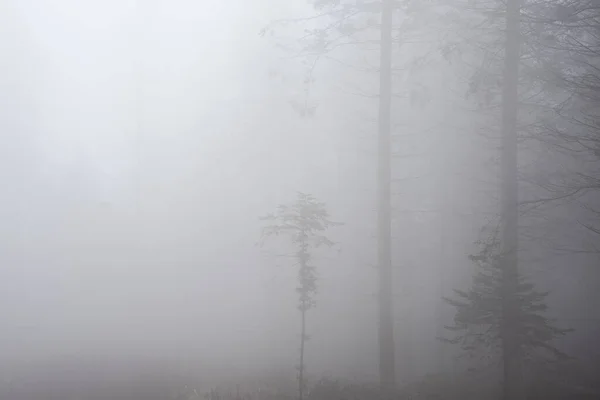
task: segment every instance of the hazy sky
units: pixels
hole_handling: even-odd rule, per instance
[[[118,349],[155,346],[165,352],[179,340],[205,351],[230,343],[220,352],[259,354],[269,340],[265,324],[279,324],[268,307],[280,293],[270,282],[277,277],[275,260],[262,256],[255,246],[259,236],[258,217],[298,190],[324,189],[320,182],[308,182],[324,172],[333,178],[338,173],[299,167],[306,158],[322,167],[331,160],[325,149],[309,150],[313,145],[294,134],[302,129],[282,95],[292,89],[269,88],[268,43],[258,37],[258,31],[270,18],[269,12],[254,5],[216,2],[199,6],[194,2],[119,2],[88,3],[62,1],[57,3],[14,2],[14,37],[6,40],[18,49],[9,78],[18,82],[7,96],[26,96],[20,114],[7,115],[18,129],[4,139],[30,157],[14,165],[9,177],[16,191],[3,209],[14,218],[5,225],[9,245],[3,261],[4,282],[10,281],[7,307],[14,348],[53,353],[99,351],[119,342]],[[293,300],[277,314],[294,316]]]

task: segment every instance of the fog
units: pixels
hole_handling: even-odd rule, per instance
[[[294,381],[298,359],[300,319],[298,311],[297,272],[288,248],[277,241],[260,246],[263,216],[294,200],[297,192],[309,193],[325,203],[332,220],[344,223],[326,233],[337,245],[314,253],[319,276],[315,308],[307,312],[306,372],[310,383],[325,375],[368,383],[378,380],[377,245],[377,46],[335,49],[311,68],[315,57],[281,49],[277,42],[294,47],[305,25],[290,23],[261,38],[259,31],[274,20],[315,15],[309,3],[268,0],[74,1],[0,0],[0,172],[0,361],[4,382],[51,382],[55,373],[70,382],[141,379],[150,373],[207,391],[210,387],[280,379]],[[465,95],[466,67],[436,59],[423,68],[413,66],[394,75],[395,97],[392,110],[392,258],[394,273],[394,320],[398,382],[410,382],[454,368],[458,349],[438,340],[454,317],[454,309],[441,298],[470,285],[473,266],[469,261],[483,228],[494,223],[499,208],[497,150],[498,115],[475,106]],[[593,220],[594,192],[575,198],[541,205],[522,218],[522,269],[542,290],[549,290],[549,313],[560,326],[576,328],[559,345],[583,358],[599,354],[600,315],[596,307],[600,278],[595,251],[587,251],[598,238],[581,224]],[[525,175],[558,177],[595,170],[595,164],[534,142],[521,151],[519,162]],[[430,54],[430,47],[410,43],[394,51],[403,62]],[[524,179],[520,195],[526,199],[545,198],[544,190]],[[292,104],[315,105],[314,117],[302,118]],[[425,37],[438,37],[439,31],[426,25]],[[306,96],[305,74],[310,70],[313,81]],[[536,120],[539,115],[525,111],[525,120]]]

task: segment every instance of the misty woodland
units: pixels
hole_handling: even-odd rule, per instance
[[[600,0],[103,0],[0,0],[0,177],[0,400],[475,400],[600,400]]]

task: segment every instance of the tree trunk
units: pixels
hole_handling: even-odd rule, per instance
[[[299,373],[298,380],[298,384],[299,400],[303,400],[304,390],[304,354],[306,334],[306,310],[304,304],[301,311],[301,333],[300,354]]]
[[[390,188],[391,180],[391,150],[390,146],[391,124],[391,98],[392,82],[391,69],[393,0],[382,0],[380,66],[380,78],[378,134],[378,248],[379,286],[378,298],[379,302],[379,365],[380,383],[383,390],[393,390],[395,385],[395,353],[393,327],[392,278],[391,251],[391,192]]]
[[[516,294],[518,274],[518,180],[517,174],[518,162],[517,127],[518,113],[518,68],[520,57],[520,0],[507,0],[506,19],[506,40],[503,85],[502,116],[502,186],[501,190],[502,208],[503,274],[502,290],[503,302],[502,328],[501,333],[502,340],[504,400],[519,400],[523,398],[522,385],[520,352],[518,340],[518,315]]]

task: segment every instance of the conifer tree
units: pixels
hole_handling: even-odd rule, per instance
[[[441,339],[450,343],[459,345],[463,351],[463,355],[477,362],[483,362],[489,365],[501,362],[504,356],[502,332],[506,328],[507,320],[503,317],[505,304],[503,290],[504,276],[507,272],[502,263],[502,250],[500,236],[500,229],[496,228],[488,237],[477,242],[480,250],[477,254],[469,257],[476,267],[470,288],[466,290],[454,289],[454,296],[443,299],[456,309],[454,324],[445,328],[451,333],[451,337]],[[517,306],[513,311],[515,315],[511,320],[511,328],[515,335],[517,356],[524,371],[542,371],[560,361],[566,361],[569,357],[555,346],[555,339],[568,333],[571,329],[563,329],[555,326],[552,320],[544,314],[547,310],[546,299],[548,292],[539,291],[522,273],[517,276],[516,292],[511,295]]]

